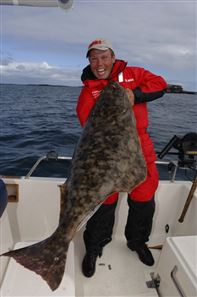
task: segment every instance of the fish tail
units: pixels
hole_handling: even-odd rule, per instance
[[[7,252],[0,256],[8,256],[13,258],[20,264],[26,268],[40,275],[48,284],[52,291],[56,290],[61,282],[64,273],[67,255],[68,247],[69,247],[70,239],[66,239],[58,236],[59,227],[50,237],[42,241],[24,248],[19,249]]]

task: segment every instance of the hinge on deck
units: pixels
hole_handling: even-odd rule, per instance
[[[151,278],[153,280],[147,281],[146,280],[146,284],[148,288],[155,288],[155,289],[159,288],[161,278],[160,280],[160,277],[158,273],[156,276],[155,276],[153,272],[151,274],[150,272]]]

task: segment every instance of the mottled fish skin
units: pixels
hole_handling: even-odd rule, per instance
[[[73,157],[70,175],[66,182],[61,189],[61,194],[65,202],[62,205],[59,224],[55,232],[48,238],[34,245],[17,250],[8,252],[2,255],[12,257],[23,266],[39,274],[48,284],[52,290],[57,289],[62,279],[65,268],[67,252],[69,244],[76,232],[78,226],[87,216],[91,212],[109,195],[116,192],[129,192],[146,178],[146,164],[142,152],[135,125],[135,119],[130,102],[125,89],[115,82],[110,82],[103,90],[96,104],[92,110],[80,138]]]

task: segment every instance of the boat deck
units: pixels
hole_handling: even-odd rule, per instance
[[[136,253],[131,251],[127,248],[125,238],[114,238],[103,250],[103,254],[97,261],[95,275],[91,278],[85,278],[81,272],[81,264],[85,251],[84,249],[78,250],[77,246],[81,246],[80,242],[82,239],[78,236],[75,241],[75,248],[78,252],[75,260],[76,292],[76,296],[125,296],[141,297],[142,296],[158,296],[155,289],[149,289],[146,284],[146,281],[150,281],[151,279],[150,273],[154,271],[154,266],[149,267],[140,262]],[[156,263],[160,253],[159,250],[152,250]]]
[[[181,277],[178,272],[175,278],[188,279],[188,284],[183,286],[183,290],[187,292],[185,296],[196,296],[197,288],[192,278],[190,266],[183,264],[193,261],[195,266],[196,255],[187,262],[185,258],[191,252],[184,252],[184,257],[177,258],[180,252],[176,250],[177,262],[174,256],[168,259],[166,255],[160,265],[163,251],[152,249],[156,265],[149,267],[140,262],[136,253],[131,251],[127,248],[124,230],[128,212],[127,195],[120,193],[119,202],[116,211],[113,239],[104,249],[102,257],[97,260],[95,275],[91,278],[84,277],[81,270],[81,265],[85,252],[83,237],[84,226],[78,232],[70,246],[65,273],[61,283],[57,290],[51,291],[49,287],[40,276],[26,269],[11,259],[3,256],[0,260],[0,278],[1,286],[0,297],[11,296],[59,296],[70,297],[117,296],[140,297],[145,296],[159,297],[155,288],[148,288],[146,282],[151,280],[151,273],[162,275],[163,279],[160,285],[161,291],[161,296],[172,296],[170,284],[175,292],[173,296],[177,296],[177,289],[169,278],[174,267],[178,265],[179,272],[183,271]],[[15,249],[49,237],[54,231],[59,221],[59,186],[63,180],[35,179],[11,179],[6,179],[8,194],[17,198],[14,202],[9,202],[7,207],[1,219],[1,242],[0,249],[2,253],[10,249]],[[195,194],[183,223],[178,222],[181,213],[191,187],[191,183],[161,181],[157,193],[157,204],[149,246],[166,245],[166,238],[196,236],[197,219],[196,215],[197,207],[197,198]],[[164,274],[163,263],[166,265]],[[194,251],[196,244],[192,243]],[[165,281],[168,276],[168,283]]]
[[[154,271],[154,266],[149,267],[140,262],[135,252],[131,252],[127,247],[124,240],[120,238],[116,238],[104,248],[102,257],[98,258],[97,262],[95,275],[91,278],[84,277],[81,271],[81,264],[85,251],[82,244],[82,232],[70,246],[65,274],[61,284],[57,290],[52,292],[46,283],[41,278],[41,277],[19,265],[12,259],[10,260],[5,278],[1,290],[1,296],[57,296],[75,296],[79,297],[86,296],[131,296],[135,297],[148,296],[158,296],[155,289],[151,289],[147,287],[146,282],[151,280],[150,273]],[[16,243],[15,248],[23,247],[30,244],[30,242]],[[157,250],[153,250],[155,260],[157,260],[160,252]]]
[[[40,276],[18,264],[14,259],[10,259],[9,263],[4,279],[1,289],[0,296],[4,297],[5,296],[24,296],[28,297],[33,296],[40,296],[38,297],[47,296],[75,296],[74,277],[74,246],[72,242],[71,243],[68,253],[67,265],[64,276],[61,285],[57,290],[53,292],[49,287],[46,282],[44,282]],[[36,242],[20,242],[15,245],[15,249],[21,248],[30,245]]]

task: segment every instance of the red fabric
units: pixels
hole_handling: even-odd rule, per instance
[[[109,204],[107,205],[115,203],[118,199],[118,197],[119,193],[115,193],[107,197],[105,201],[104,200],[103,204]]]
[[[82,127],[85,123],[91,110],[99,96],[101,91],[108,83],[111,80],[119,81],[118,76],[122,71],[123,75],[123,82],[119,82],[124,88],[134,89],[138,86],[145,93],[160,91],[165,89],[167,85],[164,79],[142,68],[136,67],[126,67],[126,62],[120,60],[116,60],[111,74],[108,80],[101,80],[97,79],[93,80],[84,80],[84,86],[79,97],[76,110]],[[157,170],[154,161],[156,160],[156,156],[153,144],[147,132],[148,124],[148,112],[146,103],[141,103],[133,105],[133,109],[136,120],[136,125],[142,149],[147,165],[147,176],[146,180],[135,188],[130,194],[130,198],[139,201],[147,201],[152,198],[157,188],[159,179]],[[118,197],[117,192],[107,198],[104,203],[109,204],[114,203]]]

